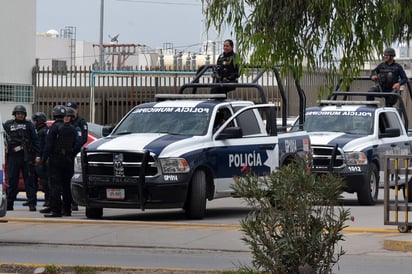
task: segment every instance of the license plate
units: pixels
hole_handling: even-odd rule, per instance
[[[106,189],[106,196],[108,200],[124,200],[125,198],[125,190],[123,189]]]

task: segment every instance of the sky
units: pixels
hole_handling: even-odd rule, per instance
[[[217,38],[215,31],[210,31],[208,36],[203,26],[201,0],[104,0],[103,43],[110,43],[110,38],[119,34],[118,43],[131,43],[145,45],[154,49],[163,48],[165,43],[172,43],[174,48],[184,51],[196,51],[201,49],[201,40],[215,40],[219,41],[232,37]],[[37,32],[46,32],[52,28],[59,32],[67,26],[76,27],[76,40],[100,43],[100,20],[101,0],[37,0],[36,27]]]

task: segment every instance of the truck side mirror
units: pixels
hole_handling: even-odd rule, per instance
[[[223,140],[233,138],[240,138],[243,136],[242,129],[239,127],[227,127],[223,129],[216,138],[216,140]]]
[[[111,131],[112,133],[113,127],[111,126],[103,126],[102,130],[102,134],[104,138],[105,137],[109,135],[110,135]]]
[[[399,137],[400,135],[400,129],[398,128],[386,128],[384,133],[380,133],[379,136],[379,138],[388,138]]]

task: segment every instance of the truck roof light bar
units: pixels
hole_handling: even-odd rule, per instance
[[[156,94],[155,97],[157,100],[176,99],[221,99],[225,99],[227,98],[226,94],[222,93],[224,94]]]
[[[380,106],[382,102],[376,101],[356,100],[355,101],[341,100],[319,100],[318,103],[320,105],[361,105],[376,106]]]

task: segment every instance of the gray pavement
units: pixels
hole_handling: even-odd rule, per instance
[[[103,219],[99,220],[86,219],[84,207],[79,207],[79,211],[73,212],[71,217],[55,218],[44,218],[40,212],[29,212],[28,208],[21,205],[23,201],[15,203],[15,210],[7,212],[6,217],[0,219],[0,242],[6,245],[10,243],[30,244],[51,245],[78,247],[126,248],[130,247],[146,249],[177,250],[191,254],[198,252],[220,252],[240,255],[248,257],[250,253],[249,247],[243,243],[239,224],[239,220],[247,214],[250,209],[239,199],[228,198],[208,202],[207,217],[202,220],[186,220],[182,210],[149,210],[145,211],[126,209],[105,209]],[[350,271],[344,273],[354,273],[350,269],[352,257],[359,264],[356,258],[376,258],[376,254],[381,258],[406,257],[407,262],[412,256],[412,233],[400,233],[396,225],[384,225],[384,208],[382,198],[376,206],[367,207],[358,205],[355,196],[347,194],[344,201],[344,207],[350,209],[352,220],[347,222],[348,227],[344,229],[344,240],[340,244],[349,256],[342,258],[350,261],[344,266]],[[6,259],[0,248],[0,259]]]
[[[27,207],[22,206],[17,201],[14,211],[8,211],[6,216],[0,219],[0,221],[7,221],[9,225],[0,224],[0,237],[3,242],[8,240],[12,242],[30,242],[34,240],[47,244],[67,244],[131,246],[141,246],[164,247],[188,249],[206,249],[248,251],[248,247],[241,241],[241,235],[239,220],[248,213],[248,209],[240,199],[227,198],[213,201],[208,203],[207,217],[203,220],[191,221],[185,220],[182,210],[149,210],[145,211],[125,209],[105,209],[103,220],[91,220],[86,218],[83,206],[79,211],[73,212],[71,217],[55,218],[44,218],[40,212],[29,212]],[[382,200],[376,206],[366,207],[358,206],[356,200],[348,194],[345,201],[345,208],[350,208],[353,219],[347,223],[348,227],[344,229],[346,239],[343,245],[349,245],[351,250],[355,252],[360,248],[358,241],[360,236],[371,235],[371,251],[375,248],[396,251],[407,251],[412,252],[412,233],[399,233],[397,226],[393,225],[384,225],[383,216],[383,204]],[[56,229],[45,229],[44,224],[48,224]],[[187,233],[188,229],[197,233]],[[174,236],[170,237],[171,229]],[[60,235],[66,235],[63,240]],[[136,228],[140,230],[136,234]]]

